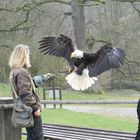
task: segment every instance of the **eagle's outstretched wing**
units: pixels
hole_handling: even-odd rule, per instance
[[[72,39],[67,36],[61,34],[60,36],[56,37],[46,37],[44,38],[40,41],[39,42],[40,46],[39,49],[45,56],[45,54],[52,55],[59,57],[64,57],[69,63],[72,68],[73,64],[71,57],[71,53],[74,52],[75,48],[76,50],[75,46],[76,47],[73,42]]]
[[[112,48],[111,45],[106,45],[102,46],[94,55],[93,53],[93,60],[91,54],[90,57],[92,58],[90,58],[92,62],[90,63],[88,67],[89,71],[89,76],[92,77],[94,76],[95,77],[104,72],[110,69],[116,69],[120,67],[124,62],[126,55],[126,54],[123,49],[117,48]]]

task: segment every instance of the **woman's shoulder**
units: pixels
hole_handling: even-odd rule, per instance
[[[11,72],[17,75],[18,74],[28,74],[28,70],[24,68],[14,68],[10,71],[13,71]]]

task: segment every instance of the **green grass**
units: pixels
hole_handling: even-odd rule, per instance
[[[103,92],[105,93],[103,94],[89,93],[73,91],[69,90],[62,90],[62,96],[63,100],[130,100],[135,99],[135,100],[139,99],[140,93],[139,91],[131,90],[116,90]],[[11,89],[9,84],[0,84],[0,97],[4,97],[11,96],[9,97],[13,96],[11,94]],[[44,89],[40,88],[38,89],[40,98],[43,99],[43,90]],[[51,99],[53,98],[49,97],[49,94],[47,90],[46,91],[46,99],[49,100],[53,100]],[[56,99],[58,99],[57,97]]]
[[[42,118],[44,123],[48,123],[59,124],[75,126],[86,127],[93,128],[97,128],[109,130],[114,130],[130,132],[136,132],[137,123],[136,120],[130,119],[124,119],[116,117],[112,117],[108,116],[94,114],[90,113],[86,113],[70,111],[65,109],[43,109]]]
[[[0,84],[0,97],[9,97],[10,96],[11,97],[12,96],[11,92],[11,88],[9,84]]]
[[[81,92],[66,90],[62,90],[62,99],[65,100],[138,100],[140,95],[139,91],[131,90],[127,90],[127,89],[125,90],[114,90],[106,92],[103,93],[105,94],[101,94],[89,93]],[[0,97],[10,97],[12,96],[11,91],[10,85],[8,84],[0,84]],[[105,105],[101,105],[99,106],[114,107],[136,107],[136,105],[130,104],[131,105],[123,104],[116,104],[118,105],[111,104],[107,104]],[[43,99],[43,89],[41,88],[39,88],[38,91],[40,99]],[[53,98],[48,96],[50,95],[49,94],[47,90],[46,91],[46,100],[53,100]],[[94,106],[98,106],[96,105],[91,105]],[[58,99],[60,98],[55,98]]]
[[[104,93],[104,94],[91,93],[81,92],[66,90],[62,90],[62,96],[63,100],[132,100],[139,99],[140,94],[139,91],[129,90],[114,90],[109,92],[109,91]],[[46,89],[46,98],[47,100],[51,100],[53,98],[49,97],[49,93]],[[43,99],[43,94],[42,89],[39,89],[39,94],[41,99]],[[60,98],[55,98],[58,99]]]

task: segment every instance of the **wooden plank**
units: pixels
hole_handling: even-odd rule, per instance
[[[111,139],[109,138],[105,138],[96,136],[90,137],[81,137],[83,136],[79,137],[75,135],[71,136],[72,135],[62,134],[58,134],[51,132],[51,134],[44,134],[45,139],[46,138],[50,138],[58,140],[60,139],[61,140],[112,140],[112,137]]]
[[[44,104],[137,104],[138,102],[138,100],[41,100],[41,103]]]
[[[51,128],[60,129],[71,130],[78,131],[82,132],[91,133],[94,131],[94,133],[101,133],[105,134],[106,133],[117,134],[122,136],[123,135],[128,137],[136,135],[133,133],[121,132],[115,131],[111,131],[98,129],[86,128],[77,127],[67,126],[60,126],[56,125],[56,126],[51,125],[47,125],[43,127],[45,127],[48,126],[46,127],[50,129]]]
[[[134,133],[130,133],[124,132],[113,131],[98,129],[89,128],[81,127],[77,127],[62,125],[48,124],[44,124],[43,127],[44,138],[46,139],[57,140],[134,140],[135,136],[135,134]]]
[[[130,133],[114,131],[102,130],[98,129],[86,128],[77,127],[61,125],[60,125],[47,124],[43,125],[44,136],[49,138],[48,136],[50,136],[50,139],[52,134],[52,137],[57,137],[55,138],[59,137],[60,138],[61,136],[61,140],[65,140],[69,139],[74,140],[72,139],[81,140],[95,140],[93,139],[98,140],[134,140],[135,135],[134,133]]]
[[[50,128],[61,129],[68,130],[77,131],[89,133],[95,132],[94,133],[108,134],[111,133],[112,134],[119,135],[127,137],[132,137],[130,136],[134,137],[136,135],[134,133],[120,132],[116,131],[112,131],[99,129],[88,128],[82,127],[84,128],[80,127],[76,127],[63,125],[56,125],[50,124],[52,125],[46,124],[42,127],[48,127],[50,130]]]
[[[21,129],[19,128],[14,128],[12,125],[11,121],[13,109],[12,106],[13,108],[13,99],[10,97],[11,98],[7,97],[3,97],[5,98],[0,98],[0,140],[20,140],[21,138]]]
[[[51,133],[56,134],[60,136],[64,136],[67,137],[65,136],[69,137],[74,138],[72,137],[79,139],[87,140],[88,138],[88,140],[91,139],[96,138],[94,137],[99,138],[110,139],[114,139],[119,140],[117,139],[122,140],[131,140],[135,138],[126,137],[120,136],[122,135],[118,136],[109,134],[107,135],[95,133],[94,132],[92,133],[86,133],[74,131],[64,130],[56,129],[58,130],[51,129],[53,130],[44,130],[45,133],[48,134],[50,133],[51,135]]]

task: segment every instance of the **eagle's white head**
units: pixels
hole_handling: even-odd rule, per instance
[[[71,54],[71,58],[82,58],[83,56],[83,51],[77,49]]]

